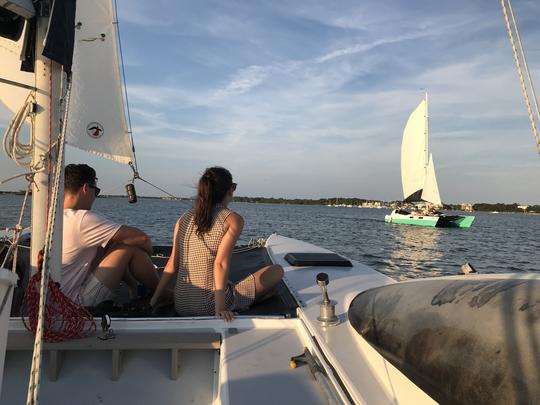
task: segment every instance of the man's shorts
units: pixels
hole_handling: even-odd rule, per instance
[[[92,274],[88,278],[88,279],[82,287],[80,295],[80,299],[83,306],[88,307],[94,307],[104,301],[113,300],[117,295],[113,292]]]

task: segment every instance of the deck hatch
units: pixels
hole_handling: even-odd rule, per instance
[[[287,253],[284,258],[287,262],[293,266],[325,266],[348,267],[352,267],[352,263],[345,258],[337,254],[333,253]]]

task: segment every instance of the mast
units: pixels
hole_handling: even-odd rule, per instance
[[[59,102],[61,95],[61,65],[42,55],[45,37],[49,22],[49,17],[37,17],[36,41],[35,82],[36,92],[37,112],[35,120],[35,144],[32,162],[34,166],[42,161],[44,170],[35,174],[32,190],[31,239],[31,264],[32,272],[37,271],[37,262],[38,252],[44,247],[47,228],[48,208],[51,202],[49,197],[51,193],[53,169],[57,161],[57,148],[48,153],[51,146],[57,139],[59,132]],[[62,242],[63,198],[63,180],[58,195],[59,203],[57,207],[56,225],[50,260],[51,275],[56,282],[60,280]]]
[[[424,150],[425,156],[425,161],[424,166],[427,173],[427,169],[429,162],[429,149],[428,145],[429,135],[429,125],[428,104],[428,94],[426,90],[425,93],[425,142],[425,146]]]
[[[429,161],[429,144],[428,146],[429,138],[429,126],[428,103],[428,94],[426,90],[425,93],[425,142],[424,151],[425,161],[424,165],[425,171],[425,179],[427,176]],[[426,210],[430,211],[429,210],[429,202],[426,201]]]

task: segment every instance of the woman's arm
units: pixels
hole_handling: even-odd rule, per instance
[[[232,312],[228,311],[226,307],[225,296],[226,289],[229,278],[230,263],[233,249],[243,229],[244,221],[241,216],[233,212],[227,218],[224,225],[224,229],[225,233],[219,245],[214,264],[215,313],[227,321],[233,320],[233,316]]]
[[[152,297],[150,301],[150,306],[154,307],[169,282],[176,272],[175,264],[176,254],[177,249],[176,248],[177,235],[179,228],[180,221],[177,221],[174,231],[172,252],[161,276],[160,280]]]

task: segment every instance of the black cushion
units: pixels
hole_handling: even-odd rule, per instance
[[[352,263],[350,261],[339,255],[334,253],[287,253],[285,257],[286,261],[293,266],[329,266],[348,267],[352,267]]]

